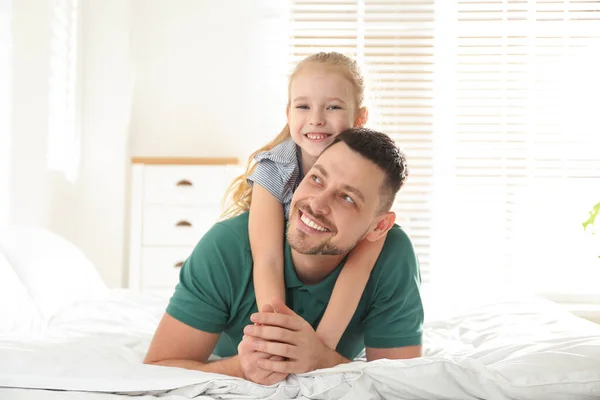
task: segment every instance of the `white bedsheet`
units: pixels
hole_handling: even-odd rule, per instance
[[[523,295],[497,296],[469,293],[460,298],[433,293],[425,298],[426,310],[425,339],[426,356],[420,360],[357,362],[298,376],[292,376],[278,385],[267,387],[220,375],[140,364],[165,305],[166,298],[114,290],[107,299],[76,304],[56,315],[45,332],[21,337],[0,336],[0,399],[60,399],[111,400],[135,397],[141,399],[210,399],[257,398],[282,399],[292,398],[309,399],[572,399],[600,399],[600,327],[567,314],[551,303]]]

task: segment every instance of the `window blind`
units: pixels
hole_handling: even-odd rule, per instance
[[[446,98],[454,116],[448,131],[452,156],[446,157],[448,170],[453,171],[444,222],[460,239],[453,242],[453,249],[446,248],[444,256],[455,280],[522,284],[543,292],[598,290],[586,284],[593,277],[599,277],[600,268],[592,254],[594,245],[584,235],[581,225],[587,211],[600,200],[600,122],[596,108],[600,86],[597,73],[600,69],[600,1],[470,1],[464,0],[451,5],[439,2],[440,10],[446,13],[447,31],[452,33],[446,42],[453,52],[451,59],[436,66],[441,76],[451,81],[452,93]]]
[[[296,0],[292,2],[291,67],[313,52],[336,50],[358,59],[366,78],[370,125],[393,136],[407,153],[411,174],[395,205],[399,221],[412,237],[421,261],[424,281],[436,281],[454,284],[519,283],[544,291],[569,290],[584,292],[600,277],[600,267],[594,263],[592,239],[584,234],[581,224],[592,205],[600,201],[600,128],[597,108],[600,85],[600,1],[574,1],[543,0],[321,1]]]
[[[325,1],[293,0],[291,12],[291,26],[290,70],[302,59],[311,54],[321,51],[338,51],[357,60],[365,77],[366,91],[365,105],[369,108],[369,126],[389,134],[396,140],[407,155],[410,173],[406,186],[402,188],[394,206],[398,222],[411,236],[420,259],[423,281],[430,278],[431,221],[433,132],[432,125],[433,89],[434,1],[387,1],[383,0]]]

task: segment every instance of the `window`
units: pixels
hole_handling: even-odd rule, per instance
[[[468,282],[522,284],[541,292],[587,292],[600,279],[600,266],[594,252],[600,252],[600,245],[581,226],[592,206],[600,201],[600,125],[597,98],[600,86],[600,1],[468,0],[384,0],[326,1],[296,0],[292,2],[291,63],[319,50],[336,50],[356,58],[362,66],[370,96],[367,104],[372,116],[369,125],[392,135],[406,152],[411,173],[406,187],[401,190],[396,206],[400,223],[411,234],[421,261],[424,280],[462,285]]]
[[[444,98],[443,106],[451,110],[452,117],[445,126],[446,144],[445,169],[452,172],[443,197],[447,203],[441,216],[446,238],[453,238],[451,248],[441,248],[443,264],[435,266],[451,271],[444,279],[458,281],[468,277],[476,282],[521,284],[540,292],[594,292],[598,289],[591,284],[600,278],[600,265],[593,252],[600,249],[581,228],[587,213],[600,198],[600,126],[595,98],[600,88],[600,1],[466,1],[439,3],[441,29],[449,34],[440,39],[440,44],[452,50],[449,58],[440,60],[436,68],[440,80],[448,80],[450,91]]]
[[[339,51],[357,60],[365,77],[365,104],[369,109],[369,126],[389,134],[399,142],[409,161],[410,177],[398,198],[395,206],[399,223],[410,233],[420,257],[423,279],[428,279],[430,264],[430,244],[432,232],[432,168],[433,136],[432,123],[433,91],[434,1],[330,1],[296,0],[292,2],[291,62],[293,68],[302,58],[319,51]]]
[[[11,143],[12,83],[12,36],[11,27],[12,3],[9,1],[0,3],[0,228],[7,226],[9,222],[10,204],[10,171],[11,162],[10,151]]]
[[[76,181],[79,164],[79,132],[77,108],[77,97],[78,19],[78,0],[53,0],[52,15],[52,25],[49,94],[49,123],[47,160],[49,169],[62,172],[69,181]]]

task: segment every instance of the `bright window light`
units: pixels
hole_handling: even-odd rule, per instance
[[[77,105],[78,13],[78,0],[53,0],[50,72],[49,91],[49,124],[47,161],[49,169],[62,172],[67,180],[73,182],[77,179],[80,157],[80,139],[78,122]]]
[[[336,50],[357,59],[365,75],[370,126],[391,135],[406,152],[410,174],[396,201],[397,222],[410,234],[421,262],[422,280],[454,287],[493,284],[523,285],[538,292],[574,293],[580,295],[596,290],[600,277],[600,239],[583,230],[582,224],[591,208],[600,201],[600,102],[600,3],[568,1],[466,1],[426,0],[415,2],[389,0],[384,2],[292,0],[290,58],[292,66],[312,52]]]

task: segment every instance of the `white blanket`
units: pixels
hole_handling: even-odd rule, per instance
[[[137,396],[142,399],[234,398],[255,399],[340,399],[596,399],[600,398],[600,327],[572,316],[551,303],[529,296],[487,296],[474,303],[474,293],[460,299],[436,294],[426,297],[425,358],[397,361],[382,360],[369,363],[358,361],[331,369],[290,377],[278,385],[264,387],[240,379],[188,370],[145,365],[141,362],[166,303],[166,298],[114,290],[107,299],[77,303],[53,317],[46,331],[26,336],[0,336],[0,399],[106,399],[113,400]]]

